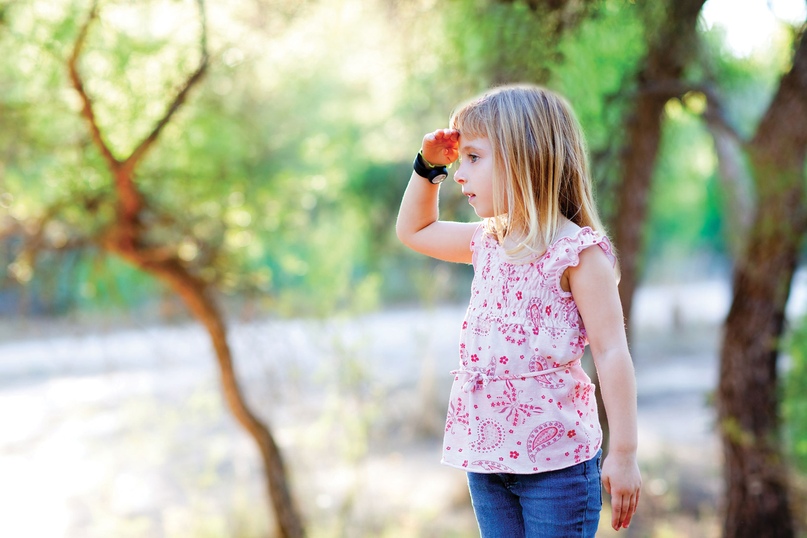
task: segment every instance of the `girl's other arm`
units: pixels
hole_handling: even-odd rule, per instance
[[[433,185],[426,179],[413,172],[403,197],[396,225],[397,236],[408,247],[420,253],[445,261],[464,263],[470,263],[472,259],[470,243],[479,223],[464,223],[439,221],[438,200],[439,185]],[[436,165],[447,165],[457,159],[459,134],[456,130],[442,129],[424,136],[422,149],[424,158],[429,162]]]
[[[603,485],[611,496],[612,514],[612,527],[617,530],[628,526],[637,508],[641,486],[641,478],[637,460],[637,401],[635,376],[628,346],[614,272],[611,262],[599,247],[590,247],[581,252],[579,265],[568,269],[569,285],[585,327],[599,379],[610,432],[610,442],[602,470]]]

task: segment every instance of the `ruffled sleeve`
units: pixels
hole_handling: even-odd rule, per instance
[[[480,223],[473,235],[470,244],[470,249],[472,252],[472,263],[475,267],[476,265],[478,254],[482,248],[486,240],[485,235],[484,228],[484,224]]]
[[[565,297],[571,296],[571,293],[563,290],[560,285],[561,277],[567,268],[579,265],[579,256],[582,251],[595,245],[599,246],[605,253],[613,267],[616,268],[616,259],[611,242],[606,236],[593,230],[589,227],[583,227],[574,235],[561,238],[554,243],[548,252],[548,259],[544,267],[544,271],[551,279],[559,294]],[[614,276],[617,280],[616,270]]]

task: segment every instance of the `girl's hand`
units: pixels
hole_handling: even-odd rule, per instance
[[[434,165],[448,165],[455,161],[459,156],[458,148],[459,146],[459,131],[452,129],[440,129],[424,136],[422,144],[422,153],[425,160]]]
[[[641,477],[636,458],[635,453],[624,454],[616,452],[608,454],[603,464],[602,473],[602,481],[607,492],[611,495],[612,515],[612,527],[616,530],[628,527],[637,509],[641,486]]]

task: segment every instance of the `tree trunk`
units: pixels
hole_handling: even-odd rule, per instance
[[[180,296],[195,318],[203,324],[209,334],[218,363],[225,402],[235,418],[256,442],[262,458],[265,483],[277,525],[277,535],[286,538],[303,538],[304,531],[301,517],[289,489],[286,470],[279,450],[274,439],[266,425],[250,410],[237,379],[227,338],[226,328],[221,315],[206,285],[173,260],[155,264],[145,262],[135,254],[130,253],[126,258],[141,269],[158,278]]]
[[[807,206],[804,169],[807,145],[807,36],[803,32],[796,51],[791,71],[783,77],[776,95],[748,148],[749,157],[757,191],[757,208],[743,256],[735,263],[732,304],[726,321],[722,346],[718,403],[720,433],[724,449],[727,504],[723,534],[728,538],[756,538],[761,536],[794,537],[794,526],[789,500],[786,470],[779,445],[779,434],[777,364],[779,342],[784,329],[786,304],[801,245],[807,230]]]
[[[626,136],[621,155],[621,179],[613,228],[613,239],[620,258],[621,277],[619,291],[625,317],[630,326],[632,301],[638,281],[640,256],[643,248],[642,236],[648,210],[648,197],[661,138],[661,128],[664,108],[668,100],[682,94],[681,81],[685,68],[695,54],[697,39],[697,18],[705,0],[669,0],[667,4],[667,16],[655,39],[651,43],[637,78],[638,85],[634,107],[626,120]]]
[[[97,2],[93,2],[88,18],[80,30],[67,66],[71,82],[82,101],[81,113],[88,125],[92,141],[103,157],[113,182],[116,198],[115,211],[116,219],[104,236],[99,238],[101,249],[118,255],[133,265],[160,280],[181,297],[195,318],[204,325],[210,337],[218,363],[225,400],[231,412],[257,444],[262,458],[265,480],[271,508],[274,513],[279,535],[283,538],[301,538],[304,534],[302,521],[288,487],[285,468],[278,448],[268,428],[249,408],[237,380],[224,322],[211,296],[208,284],[196,276],[177,256],[176,245],[149,245],[146,239],[148,230],[140,217],[148,207],[136,181],[135,172],[139,164],[158,139],[163,129],[184,103],[191,90],[204,76],[208,62],[204,0],[197,0],[201,25],[199,65],[185,80],[160,120],[126,159],[117,159],[104,139],[93,109],[93,102],[85,88],[78,64],[91,24],[99,18]]]

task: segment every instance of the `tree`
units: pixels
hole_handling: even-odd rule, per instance
[[[269,428],[248,405],[238,381],[227,335],[227,328],[215,298],[216,280],[213,266],[218,247],[208,238],[194,234],[192,230],[182,230],[182,243],[164,231],[165,223],[176,224],[176,218],[165,212],[147,196],[138,180],[138,171],[145,158],[205,74],[209,64],[204,2],[197,0],[200,32],[197,66],[186,77],[173,98],[148,134],[123,158],[116,156],[114,147],[105,136],[104,129],[96,114],[97,102],[88,88],[80,68],[80,64],[90,29],[99,19],[98,2],[93,3],[86,21],[80,28],[67,63],[69,79],[80,101],[80,115],[90,134],[90,142],[101,157],[101,172],[109,178],[111,185],[91,195],[84,195],[79,205],[90,220],[100,221],[97,225],[73,235],[73,239],[60,243],[60,248],[91,246],[118,257],[160,281],[183,301],[191,313],[207,330],[218,364],[225,402],[236,419],[252,438],[260,451],[270,507],[274,513],[280,537],[296,538],[303,535],[303,524],[290,490],[281,454]],[[44,245],[46,230],[65,208],[66,204],[55,204],[45,212],[23,255],[34,256]],[[206,254],[201,256],[183,256],[182,244],[190,244]]]
[[[779,89],[751,141],[744,141],[731,127],[717,91],[710,83],[687,82],[687,66],[695,67],[699,38],[696,24],[703,1],[670,2],[657,32],[648,34],[648,51],[635,80],[634,107],[626,117],[625,137],[615,219],[615,242],[619,250],[622,269],[621,297],[629,321],[632,299],[638,280],[642,232],[649,216],[647,200],[658,152],[664,109],[670,99],[683,97],[690,92],[702,92],[710,103],[703,116],[714,139],[725,196],[724,217],[731,231],[726,240],[736,263],[732,306],[726,321],[721,354],[721,381],[718,393],[720,429],[726,455],[727,501],[724,536],[793,536],[784,463],[778,445],[776,357],[784,326],[784,310],[807,223],[804,173],[807,138],[807,70],[803,28],[790,70],[781,80]],[[753,179],[757,197],[755,210],[748,210],[754,202],[747,183],[749,174]],[[751,170],[744,169],[743,157],[747,157]]]
[[[732,301],[722,341],[718,400],[719,428],[724,449],[727,504],[724,525],[724,536],[734,538],[766,536],[794,537],[793,519],[789,502],[786,466],[781,453],[779,432],[777,363],[780,342],[785,328],[785,308],[807,227],[807,198],[805,194],[805,167],[807,152],[807,56],[807,25],[803,25],[798,39],[791,68],[781,79],[776,93],[750,141],[743,144],[756,190],[756,207],[742,253],[735,261]]]
[[[625,140],[620,152],[621,167],[613,229],[615,245],[619,253],[621,273],[619,291],[625,317],[630,325],[633,296],[639,280],[640,259],[643,248],[643,225],[648,219],[648,197],[659,149],[664,108],[670,99],[681,96],[688,90],[682,83],[688,64],[694,59],[697,48],[697,20],[705,0],[675,0],[664,3],[664,17],[661,23],[652,25],[657,31],[648,33],[648,50],[635,80],[633,108],[625,117]]]

